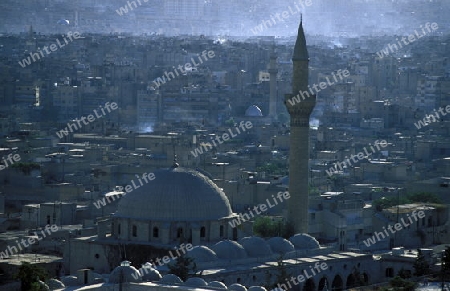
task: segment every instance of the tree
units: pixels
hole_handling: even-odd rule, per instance
[[[34,264],[31,264],[27,262],[22,262],[18,272],[14,277],[21,281],[21,291],[38,291],[43,290],[38,282],[39,280],[44,281],[49,278],[47,271],[45,269]]]
[[[416,259],[413,265],[413,267],[415,270],[414,275],[416,276],[420,276],[428,274],[430,270],[430,266],[425,257],[422,253],[420,249],[418,249],[418,254]]]
[[[266,274],[266,289],[270,290],[278,287],[278,284],[285,284],[286,286],[286,279],[290,279],[292,275],[289,273],[287,271],[285,264],[283,260],[283,256],[281,254],[277,259],[277,272],[275,275],[275,281],[276,282],[272,283],[271,282],[269,274]]]
[[[276,237],[280,236],[287,239],[295,234],[295,229],[293,224],[289,221],[285,222],[279,219],[274,219],[270,217],[266,216],[260,216],[255,219],[253,226],[253,232],[257,235],[263,237]]]
[[[168,272],[177,276],[182,280],[185,281],[190,277],[189,273],[197,273],[197,267],[195,262],[193,258],[188,257],[184,255],[178,256],[174,264],[169,264],[168,267],[170,271]]]
[[[414,282],[409,281],[400,277],[401,276],[396,276],[390,281],[390,285],[392,286],[394,291],[400,290],[405,291],[412,291],[415,289],[416,283]]]

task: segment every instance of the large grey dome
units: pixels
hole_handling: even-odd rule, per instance
[[[123,197],[119,203],[117,213],[113,216],[140,219],[162,221],[193,221],[216,220],[231,216],[232,212],[229,202],[224,192],[217,187],[211,180],[202,174],[196,171],[178,167],[154,172],[155,179],[146,184],[143,180],[144,185],[130,192]],[[135,184],[139,187],[139,183],[136,178]]]

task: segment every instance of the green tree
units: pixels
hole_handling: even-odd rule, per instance
[[[276,275],[275,282],[272,284],[270,289],[276,288],[278,285],[279,284],[286,284],[286,279],[290,280],[289,279],[291,278],[292,274],[288,273],[286,266],[283,260],[283,256],[281,255],[279,256],[277,260],[277,267],[275,277]]]
[[[411,278],[411,272],[407,270],[406,270],[402,267],[397,274],[397,276],[401,277],[402,279],[406,279]]]
[[[413,267],[415,270],[414,275],[416,276],[420,276],[428,274],[430,270],[430,266],[425,257],[422,253],[420,249],[418,249],[418,254],[416,259],[413,265]]]
[[[184,255],[177,257],[176,261],[172,264],[168,264],[169,272],[169,273],[173,274],[177,276],[182,280],[185,281],[190,277],[190,273],[196,274],[197,272],[197,267],[195,262],[194,259]]]
[[[399,276],[395,276],[390,282],[390,284],[393,288],[393,291],[401,291],[399,290],[406,291],[412,291],[415,289],[416,283],[414,282],[409,281],[406,279],[404,279]]]
[[[409,193],[408,198],[411,202],[433,203],[441,204],[442,202],[440,198],[436,195],[432,193],[426,192],[419,192],[417,193],[410,194]]]
[[[22,262],[18,272],[14,277],[21,281],[21,291],[38,291],[43,290],[37,280],[46,281],[49,277],[47,271],[43,268],[34,264],[31,264],[27,262]]]
[[[277,219],[273,219],[272,217],[264,216],[260,216],[255,219],[253,226],[253,232],[257,235],[263,237],[275,237],[279,236],[283,237],[287,239],[295,234],[295,230],[293,224],[288,221],[283,223],[283,220]]]

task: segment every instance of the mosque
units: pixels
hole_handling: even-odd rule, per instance
[[[294,290],[333,290],[338,291],[358,286],[387,281],[387,276],[399,270],[404,264],[375,259],[369,254],[353,252],[338,252],[326,246],[320,246],[316,239],[307,234],[308,216],[308,140],[309,116],[315,104],[315,95],[304,102],[286,107],[291,116],[291,139],[289,192],[292,198],[288,202],[287,219],[293,223],[297,234],[287,239],[276,237],[265,239],[253,236],[251,222],[245,222],[234,228],[229,222],[238,217],[232,210],[225,194],[211,179],[197,171],[180,167],[175,161],[172,167],[154,172],[155,179],[122,197],[111,219],[99,221],[96,235],[80,237],[70,240],[64,256],[66,272],[72,274],[63,280],[66,285],[76,285],[77,279],[74,275],[88,272],[92,275],[83,275],[84,282],[102,282],[101,276],[91,274],[107,274],[110,284],[124,282],[140,284],[147,286],[149,281],[159,284],[197,288],[242,291],[249,290],[256,291],[265,290],[260,287],[274,282],[280,271],[279,263],[282,259],[288,275],[297,278],[304,274],[304,280],[286,281],[280,288]],[[183,244],[194,246],[185,255],[194,259],[202,278],[194,277],[184,282],[174,275],[168,273],[167,265],[155,265],[155,258],[162,258]],[[293,93],[306,88],[308,83],[308,64],[309,60],[303,28],[301,22],[294,50]],[[258,116],[259,112],[257,108],[251,107],[247,115]],[[317,265],[327,266],[319,272],[310,273]],[[140,271],[134,266],[142,266]]]

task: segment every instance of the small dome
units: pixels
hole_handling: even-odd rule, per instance
[[[261,109],[259,107],[255,105],[252,105],[248,107],[245,113],[245,116],[248,117],[262,117],[263,115]]]
[[[61,279],[62,283],[66,286],[78,286],[78,280],[76,276],[70,275],[72,276],[66,276],[62,278]]]
[[[248,288],[248,291],[267,291],[264,287],[258,286],[252,286]]]
[[[229,290],[236,291],[247,291],[247,288],[244,286],[240,284],[236,283],[233,284],[228,287]]]
[[[57,21],[57,24],[62,25],[69,25],[70,23],[70,21],[66,19],[61,19]]]
[[[295,250],[295,248],[293,244],[289,241],[281,237],[273,237],[266,241],[267,242],[271,248],[272,252],[282,254],[288,253]]]
[[[162,278],[158,283],[171,285],[176,284],[182,284],[183,282],[179,277],[173,274],[166,274],[168,275],[164,275]]]
[[[186,255],[189,257],[195,260],[195,262],[199,263],[200,262],[208,262],[215,261],[218,259],[216,253],[212,250],[205,246],[196,246]]]
[[[109,283],[113,283],[128,282],[141,282],[142,280],[141,276],[139,272],[135,267],[131,266],[117,266],[112,272],[109,277]]]
[[[56,279],[52,279],[48,280],[48,285],[51,290],[62,289],[66,287],[62,282]]]
[[[162,277],[158,270],[157,270],[154,268],[153,268],[152,264],[147,262],[148,263],[143,264],[141,268],[139,270],[140,275],[141,273],[142,279],[143,281],[148,282],[154,282],[159,281]]]
[[[218,258],[223,259],[229,260],[230,259],[239,259],[246,258],[247,254],[243,246],[238,243],[234,241],[229,240],[225,240],[217,243],[210,248],[216,253],[216,254]]]
[[[239,242],[244,248],[249,256],[252,257],[262,257],[267,256],[272,254],[272,252],[269,246],[265,240],[259,237],[243,237]]]
[[[300,233],[302,234],[297,234],[291,237],[289,240],[294,246],[297,249],[313,249],[320,248],[320,245],[318,241],[313,237],[305,233]]]
[[[228,289],[226,285],[224,283],[217,281],[212,281],[208,283],[208,287],[209,286],[216,288],[227,290]]]
[[[187,279],[184,285],[191,287],[203,287],[208,286],[207,282],[203,279],[199,277],[192,277]]]

